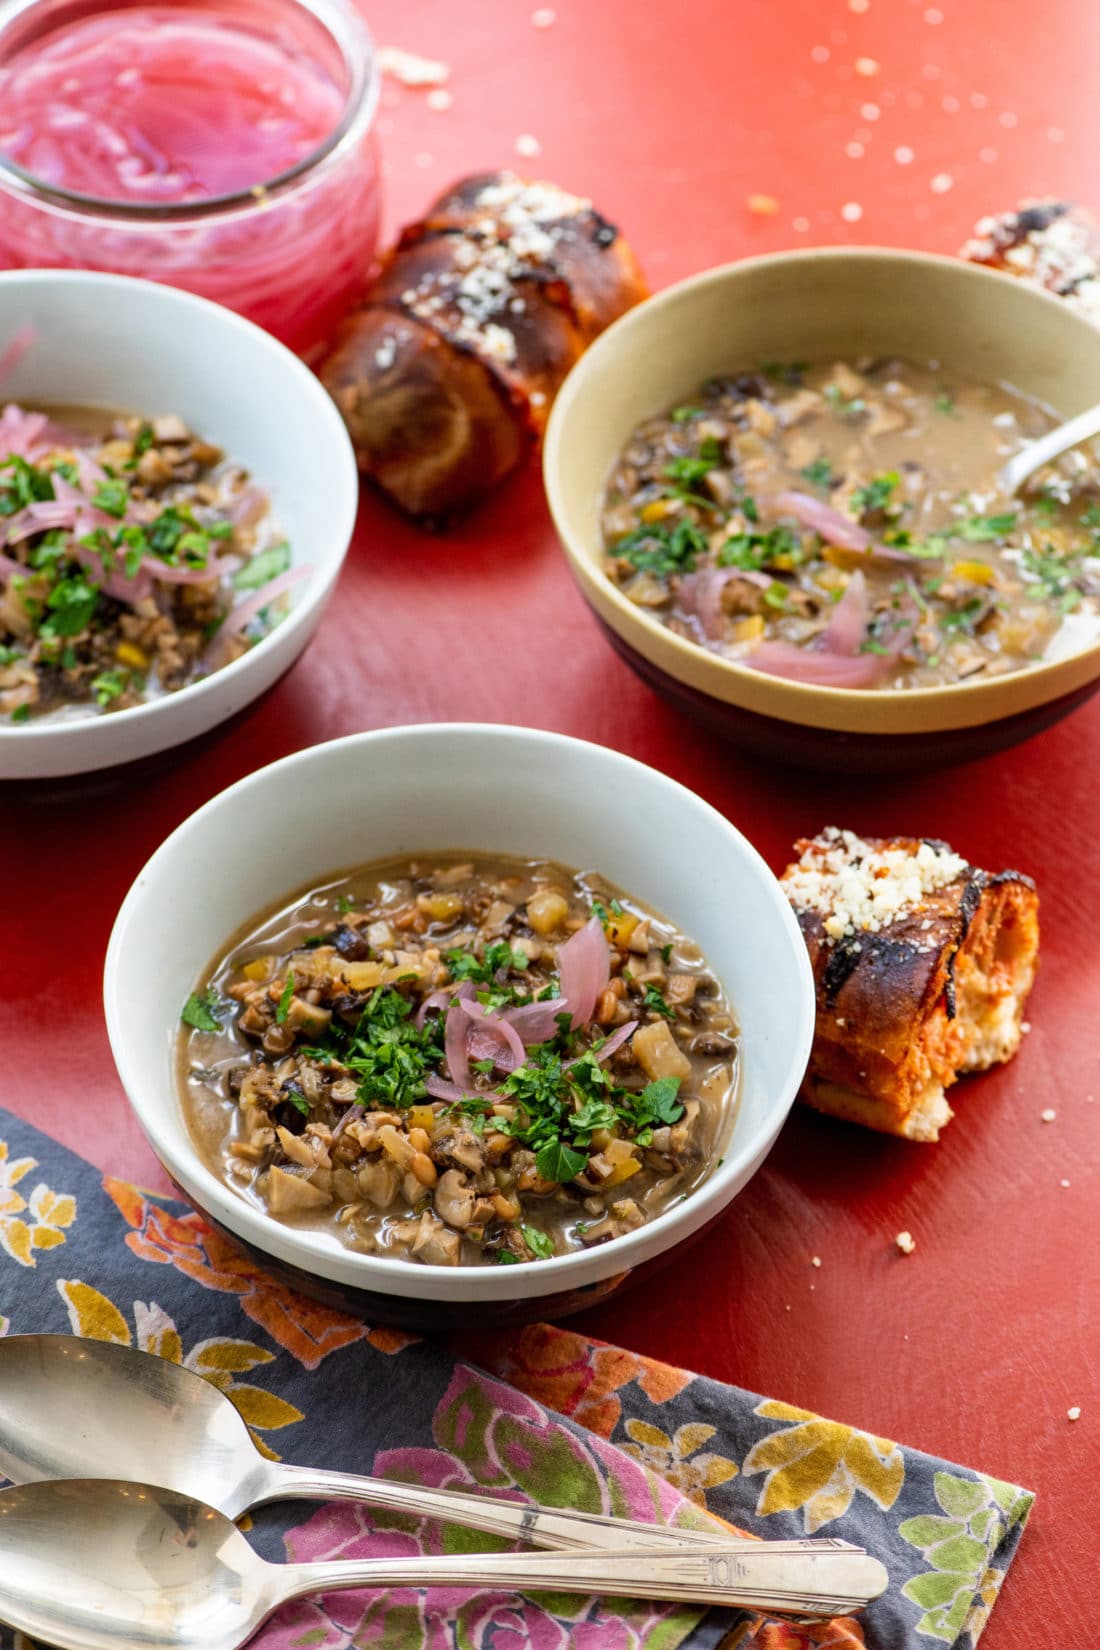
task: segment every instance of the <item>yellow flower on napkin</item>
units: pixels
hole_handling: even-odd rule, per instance
[[[37,1159],[29,1157],[11,1160],[7,1143],[0,1140],[0,1247],[22,1266],[34,1268],[37,1263],[36,1252],[59,1246],[66,1241],[65,1231],[76,1218],[76,1201],[71,1195],[54,1193],[44,1182],[35,1186],[28,1199],[14,1189],[30,1171],[38,1167]]]
[[[767,1400],[756,1407],[756,1415],[797,1424],[773,1432],[753,1445],[741,1466],[744,1475],[767,1473],[757,1506],[759,1515],[802,1509],[805,1530],[809,1534],[846,1513],[857,1491],[864,1493],[884,1511],[893,1506],[904,1483],[905,1465],[897,1444],[777,1401]]]
[[[736,1464],[727,1458],[710,1452],[699,1453],[717,1432],[713,1426],[701,1423],[681,1425],[672,1436],[649,1423],[632,1418],[625,1422],[624,1429],[633,1442],[620,1445],[626,1453],[663,1477],[682,1493],[700,1506],[706,1506],[706,1491],[735,1477],[739,1471]]]

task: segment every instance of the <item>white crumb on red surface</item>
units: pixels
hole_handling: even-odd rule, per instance
[[[902,165],[910,165],[916,157],[913,149],[907,145],[898,145],[894,151],[894,158],[897,164]]]
[[[933,193],[942,194],[950,191],[954,184],[954,179],[952,175],[947,173],[937,173],[930,181],[929,187]]]
[[[876,59],[867,56],[857,58],[854,65],[856,74],[865,78],[872,78],[879,73],[880,66]]]
[[[534,27],[541,29],[551,28],[556,20],[556,13],[551,7],[539,7],[531,13],[531,22]]]
[[[1056,1120],[1057,1114],[1055,1108],[1046,1108],[1040,1114],[1040,1120],[1044,1123],[1049,1124]]]
[[[1072,1422],[1079,1420],[1081,1413],[1081,1407],[1076,1405],[1070,1407],[1067,1411],[1067,1419]]]
[[[820,1256],[814,1255],[811,1260],[812,1267],[819,1268],[822,1266],[822,1261]]]
[[[916,1243],[911,1233],[907,1230],[903,1230],[896,1235],[895,1242],[897,1248],[903,1255],[910,1255],[915,1251]]]
[[[852,12],[858,14],[864,14],[869,10],[870,4],[870,0],[848,0],[848,9]]]
[[[1063,1189],[1069,1189],[1071,1185],[1071,1181],[1067,1178],[1062,1178],[1059,1183],[1060,1187]]]
[[[383,73],[409,87],[418,87],[440,85],[450,78],[450,65],[444,61],[429,58],[396,46],[382,46],[378,54],[379,66]]]
[[[542,145],[534,135],[529,133],[522,133],[516,137],[514,147],[517,154],[524,158],[535,158],[542,154]]]
[[[863,206],[856,202],[846,202],[841,206],[840,213],[843,222],[854,223],[859,222],[863,215]]]
[[[437,111],[444,111],[450,108],[454,101],[451,93],[445,86],[433,86],[427,93],[426,101],[429,107]]]
[[[869,122],[873,122],[879,119],[881,111],[878,105],[870,102],[862,104],[859,111],[862,119]]]

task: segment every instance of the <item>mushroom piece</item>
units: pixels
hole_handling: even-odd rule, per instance
[[[452,1227],[463,1231],[472,1223],[476,1199],[476,1195],[465,1174],[453,1168],[448,1170],[440,1177],[434,1192],[434,1207],[440,1218]]]
[[[266,1196],[269,1209],[276,1216],[316,1209],[328,1205],[331,1201],[329,1193],[314,1185],[301,1173],[295,1173],[273,1165],[268,1172],[266,1180]]]
[[[429,1264],[457,1266],[460,1257],[461,1239],[457,1231],[450,1229],[432,1216],[430,1212],[425,1211],[421,1218],[416,1236],[411,1244],[411,1253]]]

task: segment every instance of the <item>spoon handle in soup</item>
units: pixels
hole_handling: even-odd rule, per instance
[[[509,1541],[520,1539],[542,1548],[589,1551],[605,1548],[621,1550],[631,1546],[676,1548],[715,1542],[727,1544],[738,1539],[716,1522],[708,1524],[700,1515],[701,1529],[675,1528],[496,1499],[486,1495],[412,1485],[391,1480],[284,1464],[272,1471],[269,1491],[262,1499],[307,1498],[352,1500],[406,1515],[476,1528]]]
[[[341,1588],[372,1587],[474,1586],[494,1589],[563,1591],[735,1607],[775,1613],[830,1616],[859,1610],[885,1590],[889,1574],[880,1562],[861,1551],[827,1545],[811,1552],[773,1550],[767,1543],[716,1545],[709,1544],[677,1551],[632,1549],[593,1553],[513,1553],[341,1561],[273,1566],[281,1600]]]

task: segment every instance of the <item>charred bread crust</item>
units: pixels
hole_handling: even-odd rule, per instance
[[[436,200],[423,221],[407,226],[383,262],[367,302],[345,325],[320,373],[348,423],[361,465],[412,515],[441,518],[468,505],[511,470],[540,441],[557,388],[590,341],[647,292],[630,245],[589,203],[551,184],[532,182],[505,171],[467,178]],[[405,396],[409,374],[415,376],[418,394]],[[418,338],[424,358],[417,363],[412,343]],[[432,384],[439,404],[431,409]]]
[[[800,858],[782,877],[812,959],[817,1001],[815,1040],[802,1098],[819,1109],[906,1138],[933,1140],[952,1114],[943,1093],[961,1073],[1011,1058],[1019,1044],[1024,1003],[1035,973],[1038,943],[1037,897],[1031,879],[1013,870],[990,874],[959,861],[943,843],[903,837],[863,839],[835,832],[796,844]],[[871,875],[885,876],[884,860],[915,860],[922,850],[933,865],[927,888],[913,885],[918,895],[884,918],[871,915],[867,926],[857,918],[840,926],[826,881],[807,898],[805,872],[843,858],[855,871],[871,865]]]

